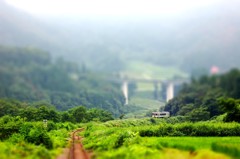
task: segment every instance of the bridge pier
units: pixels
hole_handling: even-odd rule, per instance
[[[125,104],[126,106],[129,102],[128,91],[128,81],[126,80],[124,80],[122,84],[122,90],[125,100]]]
[[[174,83],[173,82],[169,82],[167,85],[166,94],[166,102],[167,102],[172,99],[174,98]]]
[[[152,83],[154,87],[153,93],[155,101],[156,100],[160,100],[165,98],[166,102],[168,102],[172,99],[174,98],[175,91],[176,91],[179,89],[174,86],[178,86],[179,84],[179,82],[173,81],[167,81],[147,80],[139,80],[139,82],[145,82]],[[122,86],[121,87],[122,92],[125,99],[125,105],[129,104],[129,80],[124,79],[124,80],[121,81]],[[162,92],[161,93],[159,88],[161,88]],[[180,84],[183,83],[182,81]],[[134,80],[130,81],[131,82]],[[136,79],[135,81],[137,81]],[[176,90],[174,89],[176,88]],[[161,96],[162,94],[162,98]]]

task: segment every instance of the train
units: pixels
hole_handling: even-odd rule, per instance
[[[164,111],[160,112],[152,112],[152,117],[155,118],[165,118],[170,117],[170,112]]]

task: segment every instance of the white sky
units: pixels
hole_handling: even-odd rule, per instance
[[[185,12],[191,9],[195,9],[201,7],[206,7],[217,3],[222,0],[5,0],[10,4],[14,6],[34,14],[39,15],[94,15],[92,16],[101,15],[121,16],[147,15],[157,15],[168,14],[166,15],[179,14]]]

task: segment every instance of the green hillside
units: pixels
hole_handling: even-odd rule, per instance
[[[80,67],[74,63],[69,62],[59,59],[54,62],[53,63],[50,54],[39,49],[28,47],[24,48],[0,46],[0,98],[6,98],[15,99],[24,102],[28,102],[32,103],[41,101],[55,106],[59,110],[66,110],[81,105],[90,108],[99,108],[108,110],[114,114],[114,116],[118,116],[121,114],[124,101],[120,86],[106,81],[102,78],[103,74],[94,73]]]
[[[122,76],[125,76],[130,79],[140,79],[151,80],[155,79],[160,80],[167,80],[175,78],[187,78],[188,76],[189,75],[176,67],[162,66],[147,62],[139,61],[131,61],[126,64],[125,68],[121,73]]]

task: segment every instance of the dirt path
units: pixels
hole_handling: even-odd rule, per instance
[[[71,147],[69,148],[64,149],[63,155],[62,153],[61,155],[56,158],[59,159],[89,159],[91,158],[91,154],[86,152],[83,147],[81,142],[82,138],[76,134],[78,134],[78,133],[84,130],[84,128],[83,128],[75,130],[71,134]]]

